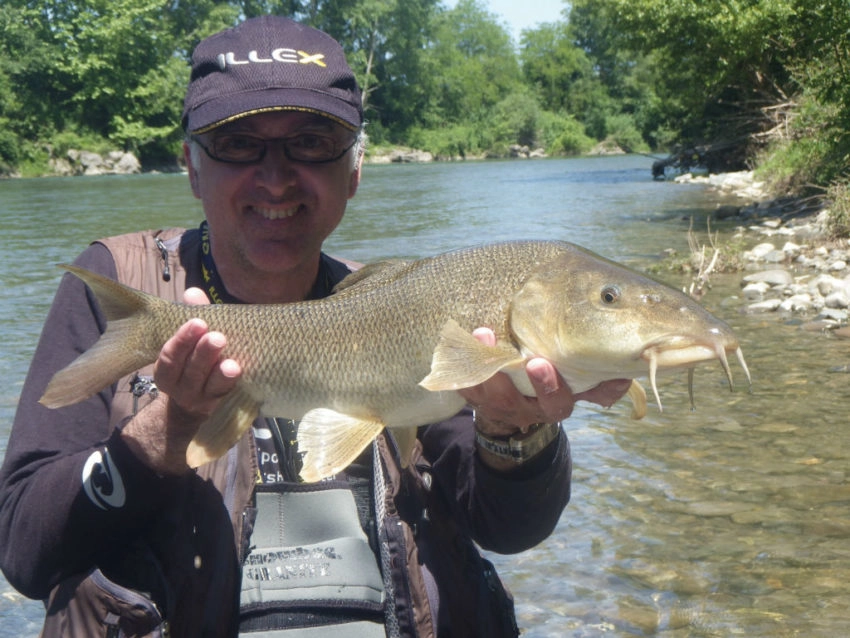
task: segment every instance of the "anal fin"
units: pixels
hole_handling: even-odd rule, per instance
[[[385,424],[378,420],[363,419],[343,414],[329,409],[321,408],[312,410],[301,419],[298,428],[298,449],[303,455],[303,465],[300,475],[305,482],[315,482],[337,473],[349,465],[384,428]]]

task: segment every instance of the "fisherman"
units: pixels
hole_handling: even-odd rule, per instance
[[[264,637],[517,636],[512,599],[475,545],[504,554],[527,550],[550,534],[569,498],[571,465],[567,438],[559,424],[580,397],[608,405],[624,394],[629,382],[612,382],[575,397],[550,363],[536,357],[526,367],[537,398],[524,398],[502,374],[463,392],[471,407],[448,421],[420,428],[411,463],[403,468],[392,435],[384,434],[345,471],[316,485],[300,482],[296,424],[283,419],[261,418],[222,458],[193,470],[186,463],[187,444],[243,373],[238,362],[221,357],[228,335],[209,331],[202,320],[187,321],[166,343],[155,363],[78,404],[51,411],[37,402],[52,376],[102,336],[105,317],[79,279],[66,275],[58,289],[23,389],[0,477],[0,557],[7,580],[25,595],[46,601],[43,636],[260,636]],[[201,42],[194,52],[182,123],[186,136],[184,150],[192,192],[202,202],[205,218],[198,229],[142,232],[95,241],[74,263],[167,299],[198,303],[279,303],[325,297],[355,266],[322,253],[322,245],[340,221],[359,184],[365,140],[360,90],[339,44],[328,35],[285,18],[267,16],[248,20]],[[492,332],[482,328],[476,338],[492,342]]]

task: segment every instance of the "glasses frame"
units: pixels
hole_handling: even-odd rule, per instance
[[[190,134],[189,138],[203,149],[207,156],[215,161],[223,163],[242,165],[258,164],[264,160],[267,155],[270,143],[276,143],[280,145],[287,160],[298,163],[307,164],[325,164],[337,161],[343,157],[358,142],[360,135],[356,134],[353,138],[339,153],[328,159],[314,160],[303,159],[292,156],[287,141],[301,136],[299,135],[285,137],[265,138],[245,133],[232,133],[232,135],[238,135],[263,142],[263,148],[259,157],[255,159],[242,161],[222,158],[215,155],[199,136]]]

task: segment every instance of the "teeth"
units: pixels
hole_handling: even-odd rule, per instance
[[[282,209],[278,208],[254,207],[255,212],[256,212],[266,219],[273,220],[287,218],[294,216],[299,208],[297,206],[292,208]]]

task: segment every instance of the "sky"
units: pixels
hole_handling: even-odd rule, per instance
[[[523,29],[533,27],[542,22],[554,22],[562,19],[561,13],[568,4],[563,0],[482,0],[482,4],[486,6],[488,11],[499,16],[501,21],[507,23],[514,39],[518,44],[520,34]],[[454,7],[457,0],[444,0],[444,5],[448,7]]]

